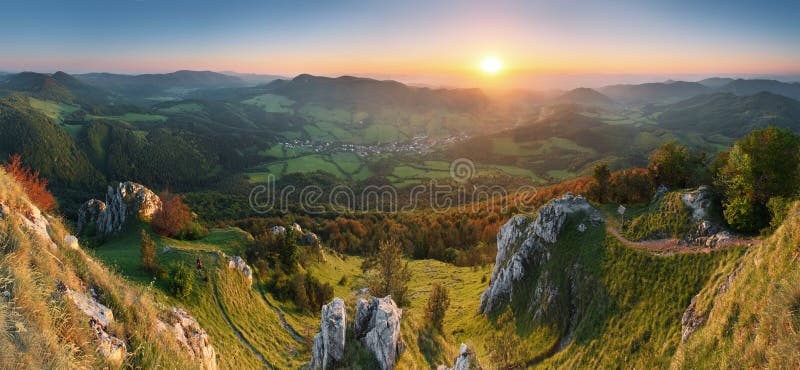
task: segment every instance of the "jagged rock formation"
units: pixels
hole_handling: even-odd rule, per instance
[[[489,313],[511,301],[514,285],[523,279],[529,266],[539,266],[550,260],[551,252],[569,217],[580,217],[585,231],[590,226],[595,226],[603,221],[601,214],[588,203],[584,197],[568,193],[561,197],[551,201],[539,209],[535,220],[523,215],[515,216],[502,226],[497,236],[498,250],[490,284],[481,297],[480,312]],[[558,289],[553,283],[549,272],[545,270],[538,276],[529,307],[535,312],[534,317],[538,318],[545,314],[558,295]]]
[[[356,339],[360,340],[362,344],[374,354],[382,370],[394,369],[398,358],[406,349],[400,333],[401,325],[402,311],[389,295],[383,298],[373,298],[371,303],[364,299],[359,299],[357,305],[354,331]]]
[[[687,208],[691,211],[693,220],[698,222],[694,231],[689,236],[690,243],[696,245],[704,245],[707,247],[713,248],[735,237],[733,234],[719,226],[712,223],[709,219],[711,208],[714,203],[714,194],[710,187],[703,185],[694,190],[681,194],[681,200]]]
[[[480,370],[481,368],[478,362],[474,352],[471,351],[466,344],[462,343],[460,347],[459,355],[455,358],[453,367],[449,368],[444,365],[437,366],[437,370]]]
[[[253,280],[253,275],[251,267],[245,262],[245,260],[238,256],[231,256],[227,257],[228,263],[228,268],[237,270],[241,272],[248,280],[251,285]]]
[[[322,313],[320,331],[315,337],[312,352],[312,358],[309,366],[312,370],[317,369],[331,369],[337,362],[342,360],[344,356],[346,331],[346,309],[343,299],[336,297],[330,303],[322,307]]]
[[[97,351],[107,359],[110,363],[119,365],[123,362],[127,353],[127,347],[124,341],[108,333],[107,328],[114,320],[113,312],[107,307],[99,302],[94,297],[70,289],[66,289],[66,294],[78,308],[82,312],[89,317],[89,323],[95,338],[98,342],[98,346]]]
[[[95,199],[89,200],[80,207],[78,214],[78,232],[82,231],[88,225],[94,223],[100,236],[106,236],[120,231],[128,218],[134,214],[144,219],[149,219],[162,205],[160,198],[150,190],[142,185],[131,182],[118,183],[116,188],[109,186],[107,192],[105,202]]]
[[[209,337],[204,329],[201,328],[199,324],[188,312],[181,308],[172,307],[170,310],[166,311],[164,316],[157,324],[158,331],[170,331],[191,357],[200,363],[202,368],[208,370],[214,370],[218,368],[215,349],[210,343]]]
[[[283,235],[286,233],[286,229],[284,226],[276,225],[278,226],[274,226],[270,229],[270,233],[273,235]]]

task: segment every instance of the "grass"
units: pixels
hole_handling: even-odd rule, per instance
[[[79,106],[62,103],[46,100],[42,100],[31,97],[29,97],[29,102],[31,107],[47,116],[57,123],[62,123],[65,116],[73,113],[79,110]]]
[[[294,111],[292,107],[295,103],[293,100],[279,95],[269,94],[262,94],[249,99],[242,101],[242,103],[258,106],[268,113],[289,113]]]
[[[629,226],[622,233],[630,240],[637,241],[650,239],[683,238],[695,228],[696,222],[693,221],[691,212],[684,204],[681,199],[681,192],[671,192],[666,194],[659,200],[650,206],[643,214],[632,219]]]
[[[157,109],[158,111],[166,114],[191,113],[198,113],[203,111],[203,107],[199,104],[195,103],[179,103],[181,104],[176,104],[169,107]]]
[[[167,116],[152,114],[130,113],[126,113],[122,115],[98,116],[100,115],[87,115],[86,118],[92,120],[106,119],[115,120],[119,120],[129,122],[164,122],[167,120]]]

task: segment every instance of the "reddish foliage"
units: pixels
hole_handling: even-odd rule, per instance
[[[184,234],[191,225],[192,217],[189,207],[185,204],[182,196],[165,192],[161,192],[160,196],[162,203],[162,207],[157,211],[153,215],[151,224],[153,231],[162,236],[174,237],[178,237]]]
[[[22,186],[31,202],[44,211],[50,211],[56,208],[56,202],[54,197],[46,188],[49,182],[46,178],[40,177],[39,171],[33,171],[29,168],[23,165],[19,154],[10,155],[9,162],[3,165],[4,170],[15,178]]]

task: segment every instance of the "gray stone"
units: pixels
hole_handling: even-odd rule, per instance
[[[210,339],[205,330],[201,328],[199,324],[188,312],[181,308],[173,307],[164,313],[164,318],[160,319],[156,326],[157,330],[170,332],[184,349],[189,356],[199,363],[200,367],[207,370],[215,370],[218,368],[215,349],[210,343]]]
[[[79,210],[78,232],[91,223],[96,223],[98,236],[107,236],[120,231],[130,216],[136,215],[141,218],[147,220],[151,218],[153,214],[161,208],[162,203],[159,197],[150,190],[142,185],[131,182],[118,183],[116,188],[108,186],[105,202],[93,199],[85,203]]]
[[[344,356],[346,332],[346,309],[343,299],[336,297],[328,304],[323,306],[321,319],[320,332],[315,336],[312,351],[312,357],[309,367],[312,369],[332,369],[337,362],[342,360]]]
[[[231,257],[227,257],[228,263],[228,268],[237,270],[241,272],[247,279],[252,286],[253,276],[251,267],[245,262],[245,260],[238,256],[233,256]]]
[[[402,340],[400,331],[401,327],[402,309],[398,308],[390,296],[382,298],[374,298],[369,304],[363,299],[359,300],[356,308],[355,337],[370,351],[374,354],[381,370],[394,369],[398,358],[405,350],[405,345]]]
[[[708,216],[710,207],[713,201],[713,194],[710,188],[704,185],[695,190],[686,192],[681,195],[682,202],[692,211],[692,215],[695,220],[703,220]]]

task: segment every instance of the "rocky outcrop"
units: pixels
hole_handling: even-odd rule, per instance
[[[320,332],[315,336],[312,351],[312,357],[309,367],[312,369],[331,369],[337,362],[342,360],[344,356],[346,329],[346,309],[344,301],[340,298],[334,298],[330,303],[322,307],[322,315],[321,319]]]
[[[284,226],[276,225],[271,228],[270,231],[271,234],[276,236],[279,235],[283,235],[286,233],[286,229]]]
[[[173,307],[164,313],[164,317],[157,322],[157,330],[171,332],[188,354],[200,364],[203,369],[210,370],[214,370],[218,368],[215,349],[210,343],[210,339],[205,330],[201,328],[198,322],[186,311],[180,308]]]
[[[714,203],[714,194],[710,187],[703,185],[694,190],[688,191],[681,195],[681,200],[686,207],[691,211],[692,218],[697,224],[693,232],[688,235],[688,244],[697,245],[713,248],[722,245],[735,237],[732,233],[715,224],[710,221],[710,217],[711,209]]]
[[[80,247],[79,243],[78,238],[73,235],[66,235],[64,239],[64,242],[65,246],[71,249],[79,249]]]
[[[253,275],[251,267],[245,262],[245,260],[238,256],[227,257],[228,264],[228,268],[237,270],[241,272],[248,280],[251,285],[253,280]]]
[[[400,333],[401,325],[402,311],[391,298],[391,295],[383,298],[373,298],[371,303],[364,299],[359,299],[357,304],[354,330],[356,339],[361,341],[364,346],[374,354],[381,370],[394,369],[399,357],[406,349]]]
[[[447,366],[441,365],[436,370],[480,370],[481,368],[474,353],[470,350],[466,344],[462,343],[460,347],[459,355],[455,358],[453,368],[448,368]]]
[[[709,187],[704,185],[698,188],[698,189],[681,194],[681,200],[692,212],[692,217],[696,220],[703,220],[708,216],[709,210],[713,202],[713,193]]]
[[[563,196],[553,200],[539,209],[535,219],[522,215],[512,217],[500,230],[497,236],[498,250],[490,284],[481,297],[480,312],[489,313],[503,305],[510,302],[515,284],[519,282],[525,277],[528,267],[541,265],[550,260],[552,250],[569,218],[575,217],[579,219],[578,232],[584,233],[591,227],[597,227],[603,220],[600,212],[593,208],[584,197],[568,193]],[[558,288],[554,286],[546,270],[536,278],[534,291],[530,308],[538,316],[542,316],[559,293]]]
[[[130,216],[136,215],[144,219],[149,219],[162,205],[160,198],[150,190],[142,185],[131,182],[118,183],[116,188],[109,186],[107,192],[105,202],[95,199],[89,200],[80,207],[78,214],[78,233],[93,222],[97,228],[97,234],[101,236],[107,236],[120,231]]]
[[[296,235],[303,235],[303,232],[302,228],[299,224],[295,223],[292,224],[292,229]]]
[[[97,351],[110,363],[118,365],[123,362],[127,354],[127,348],[124,341],[108,333],[107,328],[114,320],[113,312],[107,307],[99,302],[92,296],[67,288],[65,294],[72,300],[79,310],[89,317],[89,323],[93,332],[94,338],[98,343]]]
[[[682,341],[686,342],[691,334],[700,327],[704,325],[707,320],[707,314],[702,314],[697,311],[697,296],[694,296],[689,306],[684,313],[681,320],[682,326]]]

